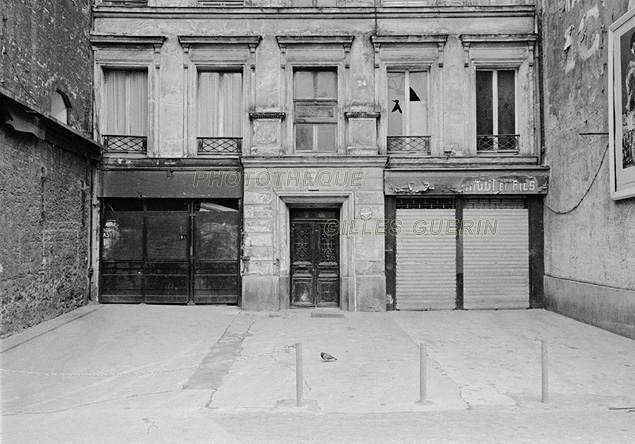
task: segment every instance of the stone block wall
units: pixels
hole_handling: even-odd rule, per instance
[[[15,132],[5,125],[0,128],[0,195],[2,199],[0,215],[0,285],[2,326],[0,337],[5,337],[69,311],[84,304],[88,294],[88,263],[90,219],[90,185],[91,166],[87,158],[69,152],[29,134]]]
[[[1,87],[7,89],[21,101],[46,112],[50,110],[52,96],[56,90],[62,91],[70,101],[68,125],[87,135],[91,133],[91,87],[92,71],[91,50],[88,40],[90,29],[90,14],[91,0],[11,0],[1,2],[0,42],[3,52],[0,63]]]

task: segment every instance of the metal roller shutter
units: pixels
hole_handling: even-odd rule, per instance
[[[397,201],[397,219],[401,221],[401,233],[397,235],[396,252],[396,309],[404,310],[454,309],[456,304],[456,231],[453,225],[448,225],[448,221],[455,221],[454,199],[421,200],[409,199]],[[418,221],[425,221],[425,233],[416,234],[413,229]],[[417,228],[423,231],[423,223],[419,222]]]
[[[527,308],[529,304],[529,254],[528,211],[526,201],[519,199],[466,199],[463,214],[464,225],[463,238],[464,260],[464,308],[469,309]]]

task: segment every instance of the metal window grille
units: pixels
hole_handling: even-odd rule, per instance
[[[148,1],[146,0],[102,0],[102,4],[107,5],[111,5],[132,6],[130,7],[137,6],[143,6],[147,5]]]
[[[143,136],[112,135],[111,135],[103,135],[103,142],[106,147],[106,151],[108,152],[147,153],[147,137]]]
[[[477,151],[504,152],[517,152],[518,150],[519,134],[501,134],[499,135],[477,135]]]
[[[455,199],[451,198],[425,198],[411,197],[407,198],[403,197],[396,200],[396,209],[455,209]]]
[[[240,154],[242,150],[242,138],[222,138],[207,137],[203,138],[198,138],[198,153],[203,154]]]
[[[473,209],[528,209],[528,203],[527,199],[519,198],[513,198],[473,198],[465,199],[464,204],[464,208]]]
[[[387,145],[388,152],[394,153],[395,152],[403,152],[425,154],[431,154],[430,145],[430,136],[389,136],[387,139]]]

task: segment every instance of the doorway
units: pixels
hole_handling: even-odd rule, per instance
[[[339,280],[339,209],[290,208],[291,232],[291,305],[297,307],[304,307],[311,306],[318,307],[339,306],[340,299]]]

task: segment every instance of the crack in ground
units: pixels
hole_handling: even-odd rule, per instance
[[[108,403],[109,402],[130,399],[148,396],[171,393],[181,391],[179,390],[167,390],[163,391],[153,392],[131,395],[122,397],[110,398],[105,400],[95,401],[79,404],[64,409],[47,411],[29,412],[16,412],[4,413],[0,415],[2,417],[6,417],[28,415],[34,415],[53,414],[57,413],[66,412],[78,408],[95,405]]]
[[[442,376],[446,377],[457,387],[461,401],[464,402],[467,407],[467,410],[472,410],[473,408],[470,404],[464,397],[463,392],[463,388],[460,384],[453,380],[447,372],[443,373],[443,368],[440,363],[440,362],[434,359],[426,352],[426,359],[431,361],[442,373]],[[419,349],[420,344],[416,343],[412,337],[396,322],[393,320],[391,320],[406,337]]]

